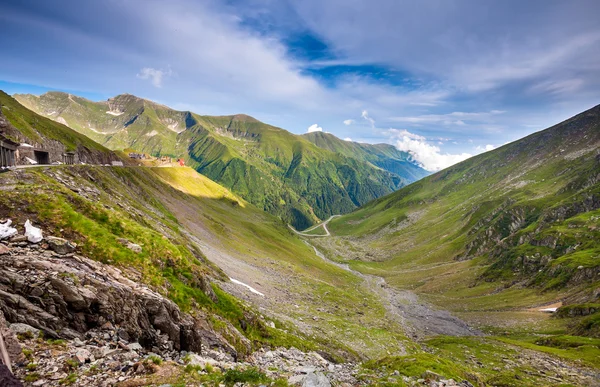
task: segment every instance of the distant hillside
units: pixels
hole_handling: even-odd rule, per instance
[[[328,227],[337,238],[327,242],[327,248],[336,259],[355,260],[358,267],[390,277],[390,282],[426,293],[441,305],[461,312],[473,307],[480,311],[514,308],[534,302],[547,302],[556,300],[591,301],[597,300],[600,283],[600,105],[550,128],[460,163],[421,180],[392,194],[372,202],[352,213],[333,220]],[[544,290],[534,296],[525,289]]]
[[[325,149],[350,157],[365,161],[390,172],[394,173],[403,178],[409,183],[421,179],[430,173],[419,166],[412,160],[412,156],[407,152],[401,151],[389,144],[368,144],[342,140],[329,133],[321,132],[312,132],[302,135],[307,139],[319,147]]]
[[[42,148],[46,148],[56,153],[75,152],[80,160],[85,160],[90,163],[103,164],[109,163],[113,160],[120,160],[119,156],[105,147],[72,129],[62,124],[53,121],[30,110],[23,106],[16,100],[0,90],[0,133],[12,140]]]
[[[385,164],[383,152],[369,159],[365,154],[356,158],[346,153],[322,149],[305,138],[266,124],[246,115],[222,116],[202,116],[189,112],[182,112],[130,95],[121,95],[102,102],[93,102],[66,93],[50,92],[41,96],[19,95],[14,96],[29,108],[54,120],[65,124],[112,149],[130,148],[155,155],[167,155],[186,158],[188,164],[201,173],[222,184],[255,205],[290,222],[299,230],[333,214],[346,213],[374,199],[394,191],[419,176],[418,168],[409,167],[400,175],[392,171],[395,167],[383,168],[378,165]],[[398,162],[390,157],[390,165]]]

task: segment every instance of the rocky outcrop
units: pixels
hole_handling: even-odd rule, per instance
[[[43,246],[31,245],[25,247],[13,245],[9,254],[0,255],[0,309],[10,323],[24,323],[41,330],[46,337],[66,339],[81,339],[88,330],[100,327],[114,327],[120,338],[128,342],[139,342],[144,348],[156,350],[182,350],[200,352],[201,343],[209,347],[218,347],[236,356],[236,351],[221,335],[213,330],[207,316],[197,310],[194,316],[182,312],[176,304],[145,286],[128,279],[125,273],[118,269],[74,254],[59,255],[50,250],[44,250]],[[228,331],[238,331],[226,321],[222,320]]]

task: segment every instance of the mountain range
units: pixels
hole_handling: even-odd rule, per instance
[[[600,105],[554,126],[430,175],[414,164],[410,156],[390,146],[347,142],[321,131],[298,136],[243,115],[216,117],[178,111],[126,94],[99,104],[65,93],[12,97],[0,92],[0,132],[10,140],[91,157],[86,165],[41,165],[0,173],[0,220],[11,219],[19,234],[0,240],[0,331],[14,350],[17,377],[29,383],[91,385],[121,381],[138,385],[185,385],[222,383],[226,385],[344,385],[527,386],[596,385],[600,377]],[[185,156],[189,166],[151,167],[134,163],[118,150],[128,148],[157,155]],[[39,243],[29,242],[23,228],[28,220],[41,229],[45,238]],[[301,233],[289,227],[288,221],[299,227],[320,222]],[[28,110],[19,101],[45,114]],[[116,160],[126,165],[106,165]]]
[[[137,152],[186,158],[188,164],[199,172],[220,183],[259,207],[283,219],[300,230],[334,214],[346,213],[368,202],[391,192],[426,175],[427,171],[415,164],[408,153],[399,151],[388,145],[369,145],[342,141],[329,134],[323,133],[299,136],[242,114],[227,116],[203,116],[187,111],[177,111],[156,103],[127,94],[120,95],[103,102],[94,102],[62,92],[50,92],[40,96],[28,95],[14,95],[20,103],[39,114],[66,125],[113,150],[131,149]]]

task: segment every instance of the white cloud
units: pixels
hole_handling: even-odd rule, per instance
[[[375,126],[375,120],[370,117],[367,110],[363,110],[361,114],[362,118],[363,118],[368,121],[373,129]]]
[[[403,130],[391,129],[387,132],[394,141],[396,148],[402,151],[409,152],[417,162],[423,166],[423,168],[429,171],[438,171],[471,157],[472,155],[468,153],[454,154],[442,153],[440,147],[427,143],[425,137]]]
[[[344,141],[352,142],[352,139],[350,137],[346,137],[345,139],[344,137]]]
[[[494,145],[488,144],[484,146],[486,147],[478,146],[475,149],[479,152],[487,152],[492,150],[496,148]]]
[[[307,130],[308,133],[315,132],[321,132],[323,131],[322,127],[320,127],[316,124],[312,124]]]
[[[390,121],[395,122],[405,123],[418,125],[423,124],[438,124],[462,126],[466,125],[465,121],[488,122],[492,120],[493,116],[499,115],[505,113],[505,111],[499,110],[492,110],[488,112],[464,112],[458,111],[445,114],[432,114],[413,116],[398,116],[389,118]]]
[[[355,121],[352,119],[346,119],[348,120],[344,120],[343,123],[348,126],[349,125],[353,124]]]
[[[162,87],[163,79],[172,75],[172,71],[170,67],[166,70],[150,68],[151,67],[146,67],[141,69],[139,73],[136,76],[141,79],[150,80],[154,86],[158,88]]]

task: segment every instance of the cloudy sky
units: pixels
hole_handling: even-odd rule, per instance
[[[3,0],[0,4],[0,88],[10,93],[64,90],[98,101],[125,92],[202,114],[247,113],[263,121],[297,133],[321,130],[355,141],[390,143],[410,152],[429,170],[436,170],[544,128],[600,103],[600,1],[596,0],[418,0],[244,0],[202,1],[114,0],[92,1],[70,0]]]

